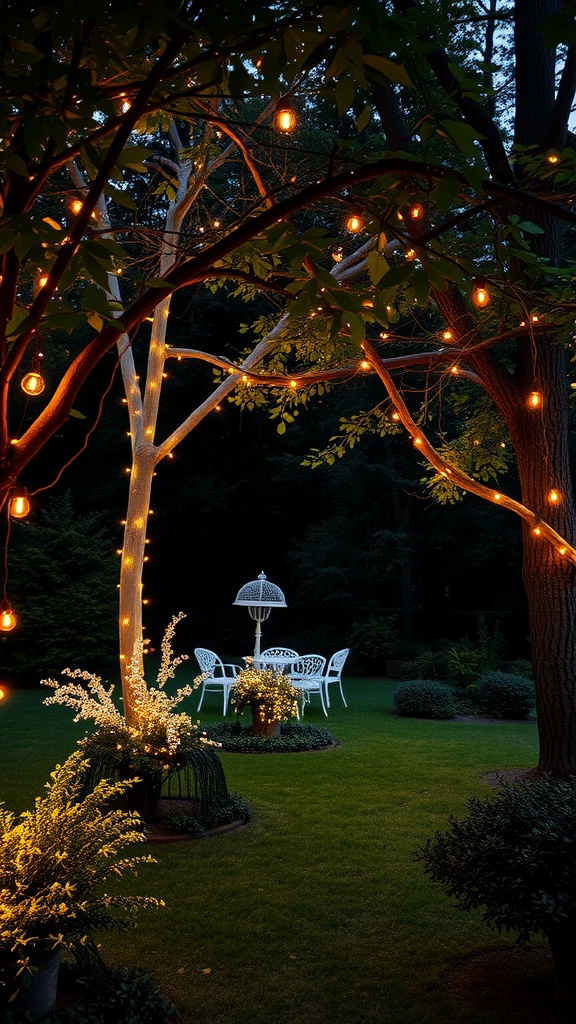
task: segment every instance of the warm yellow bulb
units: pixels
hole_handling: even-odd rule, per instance
[[[490,303],[490,295],[487,288],[483,282],[478,281],[475,282],[471,298],[474,305],[479,308],[484,308]]]
[[[23,391],[27,394],[33,396],[42,393],[45,387],[45,382],[41,374],[37,371],[31,371],[22,377],[21,386]]]
[[[5,608],[0,611],[0,631],[8,632],[14,629],[17,623],[17,619],[11,608]]]
[[[82,209],[83,204],[81,200],[77,199],[72,201],[71,208],[73,213],[78,214]]]
[[[391,416],[392,420],[397,421],[401,420],[400,419],[400,415],[396,410],[392,412]]]
[[[532,532],[533,532],[534,535],[539,536],[541,535],[541,531],[540,527],[534,527]]]
[[[550,503],[555,504],[559,502],[560,498],[559,492],[553,488],[549,493],[548,499]]]
[[[533,408],[538,408],[541,404],[542,397],[540,392],[536,391],[531,391],[529,398],[529,406]]]
[[[361,360],[360,365],[361,369],[366,370],[370,369],[370,364],[368,360]]]
[[[275,124],[277,129],[287,133],[293,131],[296,126],[297,120],[294,110],[290,107],[285,106],[277,110],[275,117]]]
[[[10,515],[14,518],[19,519],[25,518],[30,513],[30,502],[27,493],[24,489],[22,489],[12,494],[10,499],[9,508]]]
[[[415,437],[413,441],[414,445],[414,446],[418,447],[422,445],[422,439],[419,437]]]
[[[363,226],[363,222],[361,217],[353,213],[346,221],[346,226],[348,230],[352,233],[357,233],[361,231]]]
[[[419,204],[413,204],[410,209],[410,216],[413,220],[417,220],[421,218],[423,214],[423,207]]]
[[[342,249],[338,248],[332,252],[332,258],[336,263],[341,262],[343,258],[343,254]]]
[[[452,340],[453,336],[452,331],[448,330],[445,330],[442,334],[442,339],[446,341],[448,341]]]
[[[550,164],[555,165],[560,161],[560,157],[557,151],[551,149],[546,155],[546,159]]]

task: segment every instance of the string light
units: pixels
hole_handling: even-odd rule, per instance
[[[567,551],[567,549],[565,546],[558,548],[560,556],[561,555],[565,555]]]
[[[407,261],[413,261],[416,256],[416,251],[412,248],[411,248],[406,251],[405,256]]]
[[[450,370],[450,372],[454,375],[458,375],[460,371],[458,365],[453,365]]]
[[[537,536],[539,536],[541,535],[541,531],[540,527],[537,526],[533,528],[532,533]]]
[[[353,214],[348,217],[346,224],[346,229],[352,233],[357,233],[361,231],[363,227],[363,221],[361,217],[357,214]]]
[[[415,447],[418,447],[422,445],[422,440],[420,437],[416,437],[413,439],[413,443]]]
[[[548,498],[549,502],[553,504],[557,504],[560,499],[560,495],[558,491],[553,488],[549,493]]]
[[[421,204],[416,203],[411,206],[410,211],[410,217],[414,220],[420,219],[423,215],[424,210]]]
[[[368,360],[362,360],[360,363],[360,368],[364,370],[368,370],[370,368],[370,364]]]
[[[30,513],[30,502],[26,488],[22,487],[16,487],[11,490],[9,505],[9,513],[13,518],[20,519],[24,518]]]
[[[24,375],[21,381],[21,389],[28,395],[33,396],[41,394],[44,390],[45,386],[45,382],[42,375],[39,371],[35,370]]]
[[[340,247],[332,251],[332,259],[338,263],[342,261],[343,257],[343,252],[341,247]]]
[[[400,419],[400,414],[395,409],[391,414],[391,419],[395,421],[399,421]]]
[[[560,159],[559,153],[555,150],[549,150],[546,154],[546,159],[550,164],[554,165],[558,163]]]
[[[448,329],[442,333],[442,339],[446,341],[448,341],[452,340],[453,336],[452,331]]]
[[[78,214],[82,209],[83,204],[81,200],[76,199],[71,202],[71,209],[74,214]]]
[[[383,340],[387,340],[389,336],[389,333],[387,332],[381,332],[379,335],[380,339]]]
[[[529,396],[528,403],[531,408],[538,408],[541,404],[542,397],[540,391],[532,391]]]
[[[9,606],[3,606],[0,610],[0,631],[4,632],[8,632],[14,629],[17,624],[17,617]]]
[[[471,300],[476,307],[481,308],[485,308],[489,303],[491,298],[484,279],[476,278],[473,282],[473,289],[471,297]]]
[[[501,497],[502,497],[500,493],[496,492],[495,492],[493,497],[495,501],[500,501]]]
[[[285,133],[289,133],[293,131],[296,126],[297,120],[295,113],[292,107],[286,105],[277,109],[275,116],[275,125],[278,130]]]

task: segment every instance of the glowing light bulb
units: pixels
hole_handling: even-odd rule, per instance
[[[15,488],[11,494],[9,502],[9,512],[12,517],[18,519],[26,518],[30,511],[30,503],[26,488]]]
[[[21,387],[24,392],[30,396],[34,396],[42,393],[45,387],[45,382],[40,372],[36,371],[32,371],[24,375],[21,382]]]
[[[485,282],[480,279],[476,279],[473,283],[473,291],[471,297],[471,299],[474,305],[479,308],[484,308],[490,303],[490,295]]]
[[[422,439],[419,437],[415,437],[413,441],[414,446],[417,447],[421,446],[422,444]]]
[[[0,610],[0,631],[4,632],[8,632],[14,629],[17,623],[17,618],[12,609],[8,607],[5,607]]]
[[[39,288],[44,288],[48,281],[48,277],[47,275],[43,275],[38,278],[38,284]]]
[[[531,408],[538,408],[541,404],[542,397],[540,392],[536,391],[532,391],[529,396],[528,403]]]
[[[458,375],[460,371],[458,366],[457,365],[453,365],[450,370],[450,372],[454,375]]]
[[[541,531],[540,527],[534,527],[532,531],[533,534],[537,536],[539,536],[541,535]]]
[[[341,248],[337,248],[339,249],[335,249],[332,253],[332,258],[334,261],[338,263],[342,261],[343,257],[343,252]]]
[[[442,339],[446,341],[452,340],[453,336],[452,331],[448,330],[445,330],[442,334]]]
[[[423,215],[424,210],[421,204],[413,204],[410,209],[410,215],[411,219],[416,220],[420,219]]]
[[[391,415],[391,419],[395,421],[399,421],[400,419],[400,415],[396,410],[394,411],[393,411]]]
[[[565,555],[567,551],[567,547],[563,546],[558,549],[560,555]]]
[[[557,164],[560,160],[560,156],[556,150],[549,150],[546,154],[546,159],[549,163],[553,165]]]
[[[290,106],[285,106],[278,109],[275,116],[275,125],[277,129],[285,133],[293,131],[296,126],[297,120],[294,110]]]
[[[289,387],[293,389],[297,388],[298,385],[296,380],[291,380],[289,383]]]
[[[385,340],[388,339],[389,335],[388,332],[381,332],[379,335],[379,336],[381,340]]]
[[[349,216],[346,222],[346,229],[352,233],[357,233],[361,231],[363,227],[363,222],[361,217],[357,214],[353,214]]]
[[[72,201],[71,205],[71,209],[73,213],[77,214],[81,211],[83,204],[81,200],[77,199]]]
[[[495,501],[499,501],[501,498],[501,494],[496,492],[495,492],[493,497]]]
[[[360,363],[360,368],[364,370],[368,370],[370,368],[370,364],[368,360],[362,360]]]
[[[411,248],[406,251],[405,256],[407,261],[413,261],[416,256],[416,251],[412,248]]]
[[[558,491],[553,488],[549,493],[548,498],[549,502],[553,504],[558,503],[560,499],[560,495]]]

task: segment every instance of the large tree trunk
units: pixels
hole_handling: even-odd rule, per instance
[[[554,547],[540,538],[528,524],[523,523],[523,579],[528,602],[532,655],[537,691],[538,724],[540,740],[539,770],[561,776],[576,774],[576,612],[575,567]],[[575,538],[575,516],[568,456],[568,425],[567,416],[565,355],[560,347],[539,342],[537,353],[537,366],[542,405],[532,410],[528,404],[531,384],[526,380],[524,404],[511,427],[517,459],[523,501],[572,544]]]

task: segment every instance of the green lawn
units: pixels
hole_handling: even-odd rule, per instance
[[[489,793],[482,776],[490,770],[534,765],[538,754],[534,724],[467,724],[399,719],[393,714],[391,680],[345,678],[347,711],[334,692],[328,725],[340,744],[330,751],[287,755],[221,754],[231,791],[242,793],[253,808],[253,819],[243,828],[208,840],[151,846],[158,863],[141,869],[132,890],[164,898],[166,908],[141,914],[137,929],[125,936],[102,935],[103,953],[110,960],[149,967],[180,1012],[182,1024],[443,1024],[447,1021],[487,1024],[493,1017],[459,1010],[445,996],[441,977],[451,964],[476,953],[512,944],[512,938],[491,933],[478,917],[460,912],[428,881],[413,858],[413,850],[452,813],[463,813],[469,793]],[[39,792],[55,762],[64,760],[85,728],[73,725],[67,709],[41,707],[46,690],[9,694],[0,705],[0,797],[10,809],[22,810]],[[209,696],[201,712],[204,724],[219,721],[217,696]],[[320,708],[307,709],[305,722],[325,724]],[[195,719],[195,700],[187,708]]]

